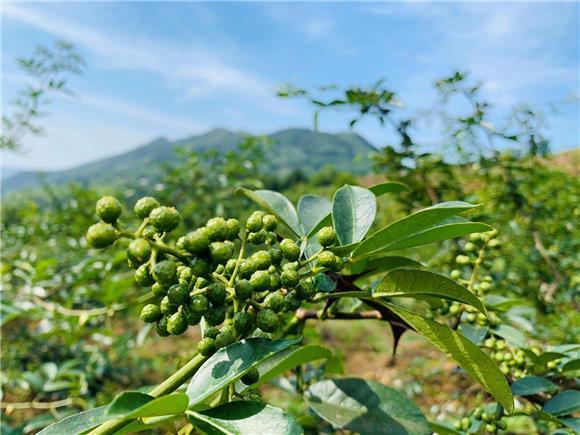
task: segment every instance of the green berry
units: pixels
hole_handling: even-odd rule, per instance
[[[152,293],[156,296],[165,296],[167,293],[167,288],[162,285],[158,283],[154,283],[152,286]]]
[[[231,344],[235,341],[235,338],[231,330],[223,328],[225,329],[215,338],[215,342],[217,349],[221,348],[226,347]]]
[[[343,269],[344,265],[344,263],[342,257],[338,256],[335,255],[335,264],[333,270],[337,272],[341,271]]]
[[[204,318],[208,324],[208,325],[212,326],[216,326],[224,322],[226,314],[226,308],[223,306],[212,306],[204,313]]]
[[[234,317],[233,325],[236,332],[240,335],[244,335],[250,332],[251,328],[252,330],[253,322],[252,318],[247,312],[238,312]]]
[[[141,234],[142,237],[148,240],[152,240],[154,239],[157,232],[154,227],[150,226],[146,226],[143,230]]]
[[[307,279],[300,281],[296,289],[296,293],[299,298],[303,300],[309,300],[315,295],[316,291],[315,285],[311,279]]]
[[[202,314],[208,309],[209,305],[209,301],[207,297],[201,294],[200,294],[193,297],[190,305],[192,310],[196,313]]]
[[[270,309],[260,310],[257,316],[257,324],[260,329],[265,332],[273,332],[277,328],[278,324],[278,315],[272,310]]]
[[[229,260],[228,260],[225,266],[225,273],[229,276],[231,276],[233,273],[235,269],[237,262],[237,260],[235,259],[231,259]]]
[[[263,229],[263,221],[264,213],[260,211],[256,211],[249,217],[246,223],[246,229],[250,232],[255,233]]]
[[[239,272],[240,277],[245,279],[250,278],[251,275],[256,271],[254,262],[247,260],[244,260],[240,263]]]
[[[214,283],[210,285],[205,293],[206,296],[213,305],[217,305],[219,306],[224,305],[227,295],[227,291],[224,285],[218,283]]]
[[[296,311],[300,306],[300,299],[296,291],[290,291],[284,298],[284,307],[286,311],[291,312]]]
[[[265,243],[268,237],[268,232],[263,229],[262,229],[257,232],[252,232],[248,234],[248,239],[247,237],[248,242],[255,245],[259,245]]]
[[[450,277],[455,280],[460,279],[462,275],[461,271],[457,270],[452,270],[450,274]]]
[[[488,246],[493,249],[496,248],[500,248],[501,246],[501,241],[497,239],[493,239],[488,242]]]
[[[260,375],[258,370],[254,367],[241,377],[241,381],[246,385],[252,385],[258,382]]]
[[[284,297],[279,292],[275,292],[268,295],[264,302],[264,306],[269,309],[277,313],[282,311],[284,308]]]
[[[203,277],[198,277],[195,283],[195,289],[203,289],[209,286],[211,283],[209,280]]]
[[[184,249],[193,254],[198,255],[204,253],[208,248],[210,242],[205,229],[199,229],[189,233],[185,236],[184,243]]]
[[[317,261],[319,266],[324,267],[330,269],[334,269],[336,266],[336,258],[335,254],[329,251],[323,251],[318,255],[318,259]]]
[[[337,240],[337,236],[335,230],[331,227],[324,227],[319,231],[317,235],[317,239],[321,246],[326,247],[332,246]]]
[[[112,225],[104,223],[98,223],[89,227],[87,231],[86,238],[88,245],[95,248],[104,248],[109,246],[113,244],[118,238],[118,233]]]
[[[180,223],[181,217],[179,213],[176,209],[172,207],[161,206],[152,210],[149,216],[150,221],[156,229],[162,232],[167,232],[171,231],[177,227]]]
[[[121,203],[115,198],[111,196],[103,196],[96,204],[96,210],[97,214],[104,222],[109,223],[115,223],[121,214],[122,210]]]
[[[155,282],[151,274],[150,275],[149,265],[144,264],[137,269],[135,273],[135,279],[139,286],[144,287],[152,286]]]
[[[160,206],[159,202],[155,198],[151,197],[142,197],[135,203],[134,210],[137,216],[143,219],[148,217],[152,210]]]
[[[177,267],[176,263],[170,260],[165,260],[156,264],[153,270],[153,276],[156,281],[161,284],[169,286],[177,281]]]
[[[192,306],[183,306],[182,309],[185,318],[188,325],[193,326],[199,324],[202,318],[202,313],[195,312],[191,307]]]
[[[471,426],[471,422],[469,418],[468,417],[464,417],[461,421],[461,427],[463,430],[467,430]]]
[[[253,286],[250,281],[246,280],[239,280],[235,285],[235,290],[236,298],[240,301],[244,301],[248,299],[252,296],[254,290]]]
[[[270,285],[270,276],[268,272],[263,270],[260,270],[253,273],[250,279],[250,282],[255,291],[260,291],[267,290]]]
[[[189,293],[187,288],[179,284],[175,284],[168,289],[167,296],[170,302],[177,305],[181,305],[186,304],[189,300]]]
[[[164,337],[169,336],[170,334],[167,329],[168,323],[168,317],[166,316],[162,316],[157,322],[155,327],[156,331],[159,336]]]
[[[273,231],[276,229],[277,225],[277,220],[275,216],[270,214],[267,214],[262,218],[263,228],[268,231]]]
[[[220,217],[215,217],[208,220],[205,228],[208,236],[211,241],[223,241],[227,239],[229,234],[228,226],[224,218]]]
[[[254,264],[254,267],[258,270],[264,270],[269,268],[272,263],[272,259],[268,251],[261,250],[255,253],[251,256],[251,260]]]
[[[270,248],[268,251],[269,255],[270,253],[271,263],[275,265],[279,265],[283,259],[283,255],[281,250],[276,248]]]
[[[455,260],[458,264],[462,265],[466,265],[470,264],[471,260],[469,256],[463,255],[458,255]]]
[[[490,433],[492,434],[496,433],[497,429],[497,426],[494,424],[487,424],[486,423],[485,428],[486,433]]]
[[[300,249],[297,244],[293,240],[289,239],[285,239],[280,242],[280,248],[284,256],[288,261],[292,262],[297,261],[300,256]]]
[[[293,288],[297,286],[300,280],[300,276],[296,270],[284,270],[281,275],[281,282],[284,287],[286,287]]]
[[[470,242],[469,242],[465,244],[465,251],[469,252],[473,252],[476,251],[477,247],[474,243]]]
[[[145,239],[141,238],[137,238],[130,243],[127,250],[127,255],[129,259],[133,262],[137,264],[142,264],[148,261],[151,255],[152,251],[150,244]]]
[[[209,357],[215,353],[216,349],[216,347],[215,342],[213,338],[203,338],[198,344],[197,349],[200,354],[205,357]]]
[[[210,266],[208,262],[204,259],[199,257],[197,257],[191,262],[190,267],[191,268],[193,275],[194,275],[198,277],[203,277],[207,276],[210,272]]]
[[[228,230],[228,234],[227,239],[230,240],[235,240],[239,235],[240,230],[241,230],[240,222],[236,219],[228,219],[226,222]]]
[[[162,315],[161,311],[158,305],[152,304],[146,304],[142,309],[140,316],[141,320],[148,323],[153,323],[160,319]]]
[[[178,311],[170,316],[167,323],[167,330],[170,334],[175,335],[181,335],[188,327],[186,319],[182,312]]]
[[[178,305],[177,305],[173,303],[169,300],[168,296],[164,296],[160,303],[160,309],[163,314],[170,314],[175,313],[178,309]]]
[[[209,246],[210,256],[213,262],[220,264],[224,264],[232,257],[233,253],[233,247],[231,244],[222,242],[212,242]]]
[[[482,418],[483,413],[483,409],[479,407],[475,409],[473,413],[473,416],[475,420],[481,420]]]
[[[203,338],[209,338],[214,339],[219,335],[220,331],[217,327],[210,326],[210,327],[205,328],[205,330],[203,332]]]
[[[280,276],[276,273],[270,273],[270,290],[274,291],[279,289],[282,287],[281,280]]]

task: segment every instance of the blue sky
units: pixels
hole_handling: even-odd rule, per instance
[[[3,17],[3,109],[27,80],[14,66],[15,57],[31,53],[36,43],[49,44],[58,39],[74,42],[87,61],[86,73],[69,81],[77,97],[56,97],[49,108],[50,117],[42,121],[47,129],[42,137],[26,138],[24,154],[4,153],[4,165],[25,168],[62,169],[127,150],[161,135],[174,139],[220,127],[264,134],[288,127],[311,127],[313,110],[302,102],[276,99],[275,88],[286,81],[305,87],[335,83],[341,85],[367,85],[383,77],[389,87],[398,92],[409,111],[427,109],[434,103],[433,81],[457,69],[470,71],[485,83],[484,94],[495,102],[500,112],[517,103],[530,103],[545,108],[579,96],[579,3],[438,3],[432,2],[362,3],[202,3],[134,2],[38,3],[4,2]],[[579,113],[577,101],[547,115],[555,151],[579,146]],[[389,136],[372,122],[362,124],[356,130],[376,145],[384,144]],[[323,115],[320,129],[333,132],[347,129],[345,115]]]

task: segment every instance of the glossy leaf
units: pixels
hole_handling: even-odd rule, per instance
[[[326,347],[319,345],[304,345],[306,346],[293,347],[281,352],[266,360],[257,366],[260,376],[258,383],[251,386],[253,388],[258,385],[263,384],[283,374],[293,368],[313,361],[330,358],[332,354],[331,350]],[[238,386],[240,391],[250,388],[240,382]]]
[[[356,186],[346,185],[336,191],[333,199],[332,210],[332,216],[334,227],[341,245],[346,245],[359,242],[366,234],[370,228],[374,220],[376,213],[376,199],[372,192],[367,189]]]
[[[429,424],[418,407],[403,394],[380,383],[373,381],[354,378],[325,380],[312,385],[307,390],[305,396],[310,407],[322,418],[330,423],[336,428],[344,429],[362,434],[376,435],[381,434],[410,434],[414,435],[431,434],[431,430]]]
[[[405,192],[409,190],[404,184],[397,182],[384,182],[372,186],[368,188],[376,197],[378,197],[387,193],[400,192]]]
[[[569,415],[580,411],[580,391],[574,390],[566,390],[551,398],[544,406],[543,410],[548,413],[557,416]]]
[[[276,216],[279,221],[290,229],[296,236],[303,236],[303,231],[300,224],[297,212],[292,203],[283,195],[277,192],[266,190],[256,190],[254,191],[243,188],[236,190],[255,202],[266,211]]]
[[[419,262],[406,257],[398,256],[382,256],[384,257],[372,258],[365,258],[357,262],[351,264],[350,269],[350,274],[359,274],[365,276],[371,276],[375,274],[389,271],[395,269],[405,267],[422,267],[423,265]]]
[[[559,389],[559,387],[547,379],[537,376],[526,376],[526,377],[519,379],[513,383],[511,387],[513,394],[523,396],[536,394],[546,392],[551,392],[555,391]]]
[[[300,198],[297,207],[300,221],[304,234],[308,237],[312,236],[321,228],[326,225],[331,225],[331,216],[332,205],[331,201],[324,197],[316,195],[305,195]]]
[[[434,296],[471,305],[483,313],[487,313],[485,307],[481,300],[473,293],[469,290],[446,277],[431,272],[419,270],[397,269],[388,273],[381,281],[377,287],[373,289],[373,296],[378,297],[393,297],[402,296],[406,297],[421,296]]]
[[[467,338],[475,344],[480,345],[483,341],[487,335],[489,328],[487,327],[478,327],[471,325],[467,323],[461,323],[458,328],[458,330],[463,336]]]
[[[491,330],[493,333],[504,339],[509,343],[518,347],[524,347],[527,341],[525,336],[522,333],[522,332],[513,327],[508,325],[502,324]]]
[[[107,414],[108,406],[102,406],[100,407],[85,411],[69,416],[55,423],[48,426],[38,433],[38,435],[52,435],[75,434],[83,433],[113,418]]]
[[[247,434],[258,435],[298,435],[304,432],[292,416],[279,409],[261,402],[243,401],[235,401],[201,412],[188,411],[188,417],[193,424],[209,434],[243,435]]]
[[[511,390],[504,376],[494,362],[478,347],[469,340],[447,326],[434,322],[412,312],[389,303],[383,302],[385,306],[398,315],[419,333],[456,363],[495,397],[510,414],[515,409]]]
[[[146,394],[137,392],[124,392],[117,396],[109,406],[107,413],[112,417],[117,418],[130,419],[177,414],[183,413],[187,408],[189,400],[186,394],[182,393],[175,393],[155,398]]]
[[[413,243],[417,243],[424,244],[439,240],[444,240],[439,237],[457,237],[452,234],[460,233],[459,229],[454,229],[442,228],[438,230],[433,228],[434,225],[459,213],[472,209],[477,206],[464,202],[448,202],[435,205],[419,211],[409,216],[405,217],[390,224],[371,235],[356,248],[353,253],[353,257],[361,257],[376,252],[389,249],[393,246],[401,245],[403,248],[411,242],[403,243],[404,240],[412,236],[430,229],[436,233],[425,234]],[[401,249],[399,246],[393,249]],[[420,246],[417,244],[410,246]],[[469,223],[462,222],[465,225]]]
[[[298,343],[301,339],[291,339],[271,340],[263,338],[249,338],[230,345],[219,350],[204,363],[195,374],[188,385],[187,394],[190,400],[190,408],[202,402],[226,386],[236,381],[252,368],[268,358]]]
[[[448,426],[443,424],[434,422],[430,422],[431,427],[434,433],[438,435],[458,435],[461,433],[451,427]]]

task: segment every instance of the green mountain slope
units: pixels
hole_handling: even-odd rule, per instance
[[[244,133],[230,131],[223,129],[216,129],[207,133],[171,142],[164,138],[157,139],[143,146],[122,154],[86,164],[69,170],[49,172],[23,172],[6,178],[2,183],[2,190],[6,192],[15,191],[37,186],[43,181],[49,184],[57,184],[69,182],[77,182],[87,185],[97,185],[118,184],[143,176],[154,177],[161,172],[161,163],[174,161],[177,157],[174,150],[179,147],[185,147],[196,150],[216,149],[222,151],[231,149],[244,140]],[[371,166],[369,155],[376,149],[362,137],[353,133],[342,133],[336,134],[320,133],[305,129],[288,129],[270,135],[272,144],[268,151],[268,157],[271,164],[271,170],[281,174],[298,168],[309,174],[327,165],[359,175],[368,173]]]

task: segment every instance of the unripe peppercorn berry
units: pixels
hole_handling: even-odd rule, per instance
[[[156,264],[153,270],[153,276],[156,281],[161,284],[169,286],[177,281],[177,267],[176,263],[170,260],[165,260]]]
[[[264,213],[260,211],[256,211],[250,216],[246,222],[246,229],[250,232],[255,233],[263,229],[263,221]]]
[[[169,336],[170,334],[167,330],[168,317],[166,316],[162,316],[157,322],[155,327],[156,331],[159,336],[164,337]]]
[[[246,385],[252,385],[258,382],[259,378],[259,371],[254,367],[249,371],[241,377],[241,381]]]
[[[254,290],[253,286],[250,281],[246,280],[239,280],[235,285],[235,292],[236,298],[240,301],[244,301],[248,299],[252,296]]]
[[[254,267],[258,270],[263,270],[267,269],[271,265],[272,261],[271,257],[268,251],[261,250],[257,252],[252,255],[250,261],[253,261]]]
[[[150,221],[156,229],[160,231],[167,232],[171,231],[177,227],[180,223],[181,217],[179,213],[176,209],[172,207],[161,206],[152,210],[149,216]]]
[[[244,312],[238,312],[234,317],[233,325],[235,330],[239,335],[243,335],[247,333],[251,330],[253,322],[252,317],[248,313]]]
[[[295,270],[284,270],[281,275],[281,282],[284,287],[288,287],[293,288],[299,283],[300,279],[298,272]]]
[[[210,255],[211,259],[216,263],[220,264],[224,264],[232,257],[233,253],[233,247],[229,243],[227,244],[223,242],[213,242],[209,244]]]
[[[162,285],[158,283],[154,283],[152,286],[152,293],[156,296],[165,296],[167,293],[167,288]]]
[[[227,240],[234,240],[239,237],[239,233],[241,228],[240,223],[237,219],[228,219],[226,222],[228,230]]]
[[[182,311],[188,325],[193,326],[199,324],[202,318],[202,314],[193,311],[190,306],[182,306]]]
[[[178,305],[175,304],[171,302],[167,296],[164,296],[160,303],[160,309],[163,314],[170,314],[175,313],[178,309]]]
[[[194,312],[202,314],[208,309],[209,305],[209,301],[207,297],[201,294],[192,297],[191,304],[190,303],[191,308]]]
[[[153,323],[160,319],[162,314],[158,305],[152,304],[147,304],[142,308],[140,316],[141,320],[148,323]]]
[[[111,196],[103,196],[96,204],[96,211],[98,215],[104,222],[109,223],[115,223],[121,214],[122,210],[121,203],[115,198]]]
[[[205,357],[209,357],[215,353],[216,349],[216,347],[214,339],[209,337],[207,338],[203,338],[198,344],[197,349],[200,354]]]
[[[206,226],[205,226],[208,238],[212,241],[223,241],[227,239],[229,232],[227,224],[224,218],[220,217],[215,217],[208,220]]]
[[[141,234],[142,237],[148,240],[153,240],[157,232],[153,226],[146,226],[143,230]]]
[[[129,245],[127,249],[127,255],[129,259],[133,262],[137,264],[142,264],[148,261],[151,255],[152,251],[151,247],[147,241],[143,238],[139,238],[132,241]]]
[[[199,229],[189,233],[185,236],[184,243],[184,249],[191,253],[195,255],[201,254],[207,250],[209,245],[209,239],[206,233],[206,229]]]
[[[262,229],[257,232],[253,232],[249,233],[247,238],[248,242],[255,245],[259,245],[265,243],[266,241],[268,236],[268,232],[263,229]]]
[[[280,248],[283,254],[286,259],[291,262],[297,261],[300,256],[300,249],[294,241],[290,239],[285,239],[280,242]]]
[[[267,290],[270,285],[270,277],[267,271],[260,270],[262,271],[257,271],[253,273],[250,279],[250,282],[255,291],[260,291]]]
[[[179,284],[175,284],[168,289],[167,296],[170,302],[179,305],[183,305],[189,301],[189,294],[187,288]]]
[[[316,292],[315,284],[310,279],[306,279],[301,281],[296,288],[296,293],[299,298],[303,300],[308,300],[313,297]]]
[[[174,335],[178,335],[182,334],[186,330],[188,326],[185,317],[181,311],[179,311],[169,316],[167,324],[167,329],[170,334]]]
[[[226,347],[230,344],[232,344],[235,340],[235,338],[232,332],[228,329],[224,329],[215,339],[215,343],[217,348],[221,348]]]
[[[329,251],[322,251],[318,256],[317,263],[322,267],[328,268],[330,269],[334,269],[336,265],[336,258],[335,254]]]
[[[332,246],[337,240],[337,236],[335,230],[331,227],[324,227],[319,231],[317,235],[317,239],[321,246],[326,247]]]
[[[245,260],[244,260],[240,263],[239,272],[240,277],[245,279],[250,278],[251,275],[256,271],[254,263],[247,259]]]
[[[197,257],[191,262],[190,267],[192,271],[193,275],[194,275],[198,277],[203,277],[208,275],[210,271],[210,266],[208,262],[202,258]]]
[[[270,290],[277,290],[281,288],[282,287],[281,280],[280,276],[276,273],[270,273]]]
[[[262,331],[267,332],[273,332],[277,328],[278,324],[278,318],[276,314],[273,310],[269,309],[264,309],[259,312],[257,316],[257,325]]]
[[[208,325],[212,326],[216,326],[220,324],[225,320],[226,312],[226,308],[223,306],[213,306],[212,304],[204,314],[204,318],[208,324]]]
[[[237,262],[237,260],[235,259],[231,259],[227,261],[225,267],[225,273],[229,276],[231,276],[233,273],[235,269]]]
[[[271,260],[272,264],[276,265],[280,264],[283,258],[283,255],[281,250],[276,248],[271,248],[267,251],[270,255]]]
[[[207,298],[214,305],[218,305],[220,306],[224,304],[227,296],[227,292],[225,286],[219,283],[212,283],[208,288],[205,294]]]
[[[144,264],[137,269],[135,273],[135,279],[139,286],[144,287],[152,286],[155,282],[149,270],[149,265]]]
[[[277,225],[277,220],[275,216],[270,214],[266,214],[262,219],[263,224],[263,228],[268,231],[273,231],[276,229]]]
[[[291,312],[296,311],[300,306],[300,300],[296,291],[290,291],[284,298],[284,307],[286,311]]]
[[[219,335],[220,331],[217,327],[211,326],[206,328],[205,329],[203,332],[203,338],[210,338],[214,339]]]
[[[143,219],[148,217],[152,210],[160,206],[159,202],[155,198],[151,197],[142,197],[135,203],[134,210],[136,214],[139,218]]]
[[[277,313],[282,311],[284,308],[284,297],[279,292],[275,292],[268,295],[264,302],[264,306],[269,309]]]
[[[103,223],[98,223],[89,227],[87,231],[86,237],[87,243],[91,246],[95,248],[104,248],[109,246],[115,242],[118,237],[118,233],[112,225]]]
[[[462,265],[466,265],[470,264],[471,260],[470,260],[469,256],[463,255],[458,255],[455,260],[458,264]]]

